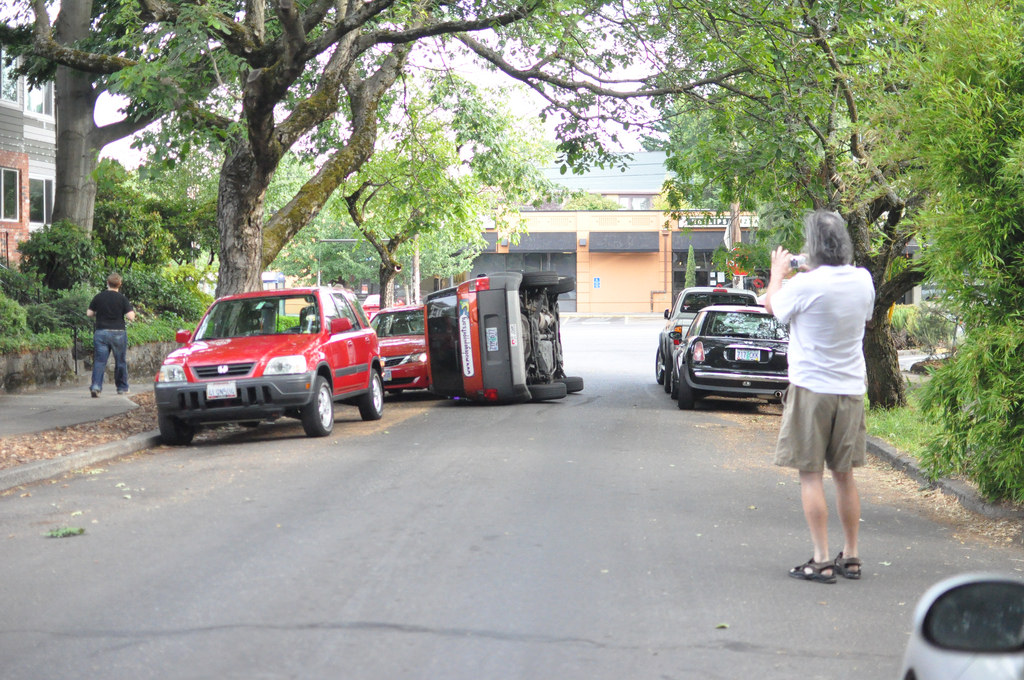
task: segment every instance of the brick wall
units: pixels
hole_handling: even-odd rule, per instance
[[[17,245],[29,237],[29,162],[27,153],[0,150],[0,167],[18,170],[20,183],[19,200],[19,218],[18,222],[0,220],[0,233],[6,234],[6,239],[0,237],[0,247],[4,246],[6,241],[6,252],[0,252],[0,262],[6,258],[11,265],[16,265],[20,260],[20,254],[17,250]]]

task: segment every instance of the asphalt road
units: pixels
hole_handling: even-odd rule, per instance
[[[886,471],[866,471],[862,486],[864,579],[828,586],[789,579],[786,570],[811,555],[794,473],[771,466],[778,407],[722,401],[681,413],[652,379],[658,321],[570,319],[562,326],[568,372],[585,377],[585,391],[556,402],[495,408],[410,396],[387,402],[383,421],[362,423],[355,408],[341,407],[332,437],[308,440],[297,423],[270,426],[186,448],[163,448],[0,498],[0,678],[14,679],[293,678],[496,680],[679,678],[895,678],[918,596],[937,579],[967,570],[1024,570],[1024,551],[965,537],[889,487]],[[53,540],[42,535],[54,527],[84,527],[82,536]]]

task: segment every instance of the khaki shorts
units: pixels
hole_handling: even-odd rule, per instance
[[[866,432],[866,419],[863,395],[838,395],[817,393],[791,384],[783,396],[784,407],[776,451],[775,464],[808,472],[822,472],[825,466],[834,471],[845,472],[865,464]]]

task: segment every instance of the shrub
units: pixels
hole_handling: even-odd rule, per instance
[[[934,427],[921,462],[931,475],[964,474],[977,483],[981,492],[991,499],[1007,499],[1024,503],[1024,378],[1024,322],[1017,318],[1002,325],[973,330],[953,356],[932,374],[932,378],[922,388],[921,409]]]
[[[958,320],[941,305],[930,303],[922,303],[910,327],[910,331],[918,346],[922,347],[930,354],[935,354],[939,348],[951,349],[954,345],[958,326]]]
[[[47,287],[58,290],[69,289],[76,284],[93,280],[96,274],[97,253],[89,236],[75,224],[67,221],[60,221],[32,233],[29,239],[18,245],[22,255],[22,271],[38,275]]]
[[[198,319],[209,305],[210,298],[199,291],[196,284],[184,283],[180,280],[176,280],[173,273],[151,268],[137,266],[124,274],[123,292],[137,309],[151,312],[155,314],[172,314],[183,319]]]
[[[52,303],[40,303],[38,304],[30,305],[25,308],[27,316],[27,322],[29,330],[35,334],[59,330],[62,324],[56,309]]]
[[[15,338],[27,336],[29,332],[26,310],[18,303],[3,295],[0,295],[0,336]]]
[[[47,301],[53,298],[53,291],[45,286],[37,275],[26,273],[11,269],[0,268],[0,293],[23,305],[33,304]]]

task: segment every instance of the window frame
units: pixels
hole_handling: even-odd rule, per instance
[[[21,177],[20,169],[4,167],[0,166],[0,221],[9,222],[20,223],[21,219],[21,187],[20,185]],[[13,217],[9,217],[7,213],[7,178],[13,174],[14,180],[14,210]]]

